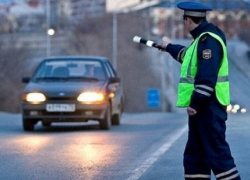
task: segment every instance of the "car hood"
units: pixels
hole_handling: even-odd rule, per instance
[[[60,96],[71,97],[77,95],[78,95],[82,92],[87,91],[105,91],[105,89],[107,82],[105,81],[99,81],[97,82],[31,82],[27,85],[25,89],[25,93],[34,92],[40,92],[46,95],[47,96]]]

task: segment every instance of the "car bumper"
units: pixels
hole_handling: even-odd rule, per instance
[[[99,104],[86,104],[74,103],[75,105],[75,111],[73,112],[48,112],[46,109],[46,104],[33,104],[23,103],[22,106],[23,111],[22,112],[23,118],[27,119],[40,120],[50,122],[85,122],[89,120],[96,120],[98,121],[104,119],[107,107],[107,103]],[[70,105],[73,102],[69,102]]]

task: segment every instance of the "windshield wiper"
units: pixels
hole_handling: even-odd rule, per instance
[[[71,76],[67,78],[70,80],[77,80],[90,81],[99,81],[99,79],[94,77],[90,77],[78,76]]]
[[[65,81],[69,79],[66,77],[38,77],[34,79],[36,80],[34,81],[57,81],[60,80],[58,81],[62,80]]]

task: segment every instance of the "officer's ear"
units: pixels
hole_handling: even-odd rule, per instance
[[[187,17],[186,19],[186,23],[190,25],[192,23],[194,23],[192,19],[193,18]]]

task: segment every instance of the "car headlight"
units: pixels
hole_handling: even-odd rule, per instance
[[[25,100],[32,103],[37,103],[44,102],[46,99],[45,95],[41,93],[29,93],[25,95],[24,100]]]
[[[104,101],[105,97],[103,93],[97,92],[85,92],[81,93],[78,97],[77,100],[84,103],[99,103],[103,101]]]

